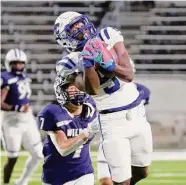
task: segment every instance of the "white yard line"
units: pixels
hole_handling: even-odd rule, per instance
[[[152,173],[154,172],[150,173],[150,176],[153,177],[186,177],[186,173]]]
[[[159,160],[186,160],[186,150],[179,150],[175,151],[156,151],[152,153],[152,160],[156,161]],[[28,152],[24,151],[21,151],[20,154],[22,156],[27,156],[29,155]],[[97,157],[97,152],[91,152],[91,156],[93,157]],[[2,151],[0,154],[0,156],[6,156],[6,152]]]
[[[144,181],[143,179],[143,184],[147,184],[151,183],[159,185],[161,184],[159,183],[163,184],[167,184],[172,185],[170,184],[174,185],[183,184],[185,185],[186,181],[185,183],[185,180],[157,180],[159,179],[155,180],[157,179],[153,180],[154,179],[150,180],[146,179]]]
[[[156,160],[154,161],[161,160],[186,160],[186,150],[178,150],[176,151],[156,151],[152,153],[152,160]]]
[[[154,179],[150,180],[146,179],[144,181],[143,179],[143,184],[147,184],[151,183],[159,185],[160,183],[163,184],[167,184],[172,185],[170,184],[174,185],[176,184],[176,185],[180,184],[184,184],[185,185],[185,180],[162,180]],[[37,182],[41,182],[41,179],[40,178],[36,178],[32,177],[28,180],[31,182],[32,181]],[[18,179],[14,177],[15,178],[13,178],[10,180],[14,182],[14,181]]]
[[[41,173],[33,173],[35,174],[31,175],[31,178],[36,178],[41,179]],[[13,172],[13,178],[17,178],[20,177],[20,176],[22,172],[17,172]],[[15,170],[17,171],[17,169]]]
[[[186,173],[171,173],[167,172],[161,173],[155,173],[151,172],[150,175],[150,176],[156,178],[156,177],[160,178],[158,177],[186,177]],[[21,168],[16,168],[16,170],[13,174],[14,178],[17,177],[19,177],[23,169]],[[35,178],[39,178],[41,177],[41,173],[37,173],[37,172],[35,173],[30,177]],[[153,179],[155,180],[157,179]]]
[[[33,177],[29,178],[29,183],[30,181],[41,182],[41,178],[33,178],[35,177],[31,178]],[[18,179],[15,177],[14,177],[10,179],[12,180],[11,181],[13,182]],[[12,184],[12,183],[11,182],[11,184]]]
[[[165,168],[157,168],[149,170],[152,172],[150,173],[162,173],[166,172]],[[186,173],[186,169],[185,169],[181,168],[183,169],[170,169],[172,170],[168,169],[167,171],[171,172],[170,173],[174,172],[175,173]]]

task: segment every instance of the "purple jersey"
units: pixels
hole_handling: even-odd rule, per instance
[[[21,105],[26,104],[30,102],[29,99],[31,94],[31,90],[30,86],[31,80],[28,76],[27,74],[19,74],[19,75],[15,73],[11,72],[2,72],[1,75],[1,89],[6,88],[8,89],[8,94],[6,98],[5,103],[12,105]]]
[[[54,185],[60,185],[66,182],[74,180],[86,174],[93,173],[93,168],[91,162],[89,151],[89,144],[90,140],[86,142],[83,146],[79,147],[77,150],[66,156],[61,156],[56,149],[49,136],[48,135],[43,148],[44,160],[42,178],[43,182],[48,183]],[[67,138],[72,138],[79,135],[83,128],[87,128],[88,124],[92,122],[93,120],[97,119],[97,113],[95,103],[90,96],[83,105],[83,115],[79,116],[74,116],[68,112],[65,108],[61,107],[60,104],[56,103],[48,104],[38,115],[38,122],[39,128],[45,131],[53,131],[62,130],[66,134]]]

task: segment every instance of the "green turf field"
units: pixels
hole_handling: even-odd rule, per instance
[[[137,184],[142,185],[186,185],[186,161],[154,161],[151,166],[150,170],[150,174],[148,178]],[[18,161],[15,168],[11,181],[11,185],[13,185],[14,180],[19,177],[24,165],[24,162],[27,157],[25,156],[21,156]],[[40,177],[41,175],[41,163],[38,168],[34,174],[32,176],[29,185],[41,185]],[[6,157],[2,156],[1,159],[1,176],[0,178],[2,182],[2,167],[5,161]],[[93,162],[96,172],[96,157],[92,157]],[[95,184],[98,185],[98,183]]]

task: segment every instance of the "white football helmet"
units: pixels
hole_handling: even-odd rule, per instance
[[[79,51],[83,48],[85,44],[88,40],[89,39],[96,35],[96,30],[93,24],[86,15],[83,15],[76,12],[68,11],[64,13],[63,13],[56,19],[54,27],[54,32],[55,38],[60,46],[67,49],[67,51],[72,52],[70,51],[75,51],[79,50]],[[77,23],[83,23],[84,26],[83,26],[76,31],[74,32],[71,31],[72,27]],[[81,35],[81,40],[80,38]]]
[[[76,74],[73,75],[73,74],[66,77],[65,78],[60,76],[56,76],[54,84],[54,89],[56,97],[56,101],[57,100],[59,104],[63,105],[70,102],[71,103],[75,105],[81,105],[85,102],[87,98],[87,94],[85,92],[78,90],[80,91],[73,91],[73,96],[68,94],[71,93],[66,91],[65,92],[66,85],[70,84],[74,84],[74,81],[76,77]]]
[[[7,54],[6,53],[5,62],[5,67],[8,72],[11,72],[12,71],[12,67],[11,67],[10,63],[17,62],[23,62],[25,65],[27,62],[27,57],[25,53],[21,50],[16,48],[17,49],[13,49],[9,50]],[[14,72],[19,73],[23,72],[24,68],[23,66],[23,69],[20,71],[16,71]]]

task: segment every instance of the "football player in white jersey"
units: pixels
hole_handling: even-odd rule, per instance
[[[100,121],[102,140],[103,153],[109,165],[112,180],[114,185],[133,185],[140,180],[146,177],[148,173],[148,167],[151,163],[152,143],[152,135],[150,125],[146,119],[144,106],[142,102],[143,98],[143,93],[139,93],[136,88],[135,84],[132,82],[134,74],[128,53],[124,45],[124,39],[119,31],[111,27],[106,27],[97,33],[93,25],[87,16],[74,12],[65,12],[56,19],[54,30],[57,42],[64,48],[73,53],[63,59],[58,63],[56,68],[58,74],[65,75],[65,71],[74,70],[83,63],[83,68],[79,70],[84,70],[86,91],[93,96],[97,104],[100,114]],[[97,59],[93,58],[94,54],[91,50],[86,51],[88,41],[94,38],[103,41],[107,44],[107,50],[113,49],[117,55],[117,63],[113,60],[107,65],[101,65]],[[95,64],[99,64],[99,68],[95,70]],[[85,53],[88,53],[86,57]],[[82,51],[82,53],[77,52]]]
[[[6,71],[1,73],[1,111],[3,116],[2,121],[3,144],[4,148],[7,153],[7,160],[4,166],[4,177],[3,181],[4,185],[8,185],[9,184],[13,169],[16,163],[22,145],[31,155],[26,162],[24,170],[20,178],[16,181],[16,185],[28,185],[28,179],[36,167],[39,161],[42,157],[42,144],[40,134],[37,127],[36,121],[33,115],[30,104],[30,97],[31,93],[30,84],[31,80],[25,71],[25,66],[27,62],[27,58],[26,54],[22,51],[18,49],[12,49],[8,51],[5,60],[5,65]]]
[[[97,163],[97,174],[99,181],[101,185],[112,185],[112,181],[110,173],[109,166],[106,160],[103,152],[102,145],[100,145],[98,150]],[[143,101],[144,105],[148,105],[149,104],[150,96],[150,90],[145,86],[141,84],[137,83],[135,83],[136,85],[136,87],[139,92],[143,91],[144,96],[143,97]]]

